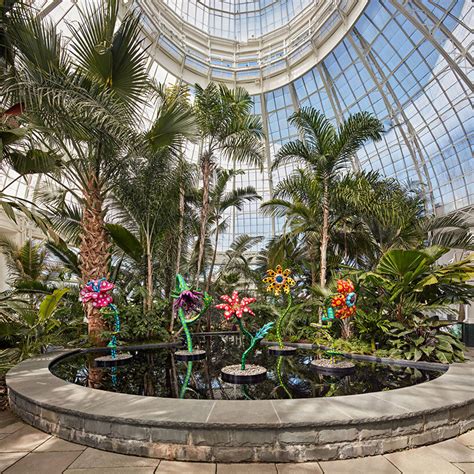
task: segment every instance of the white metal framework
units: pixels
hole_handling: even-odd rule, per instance
[[[342,0],[308,1],[152,0],[122,1],[124,9],[138,7],[143,14],[145,34],[149,53],[149,71],[158,81],[170,83],[180,80],[205,84],[212,79],[246,87],[253,96],[255,113],[261,115],[266,131],[266,170],[247,169],[245,175],[235,177],[234,186],[254,186],[264,199],[269,198],[274,185],[293,171],[290,166],[270,172],[272,158],[282,144],[297,137],[295,132],[286,120],[299,107],[309,105],[321,110],[336,124],[350,113],[363,110],[372,112],[385,123],[386,132],[382,141],[365,147],[353,161],[354,169],[373,169],[403,181],[419,181],[425,190],[427,205],[438,214],[474,207],[474,161],[472,151],[473,124],[472,103],[473,86],[472,31],[472,9],[470,0],[380,0],[360,1]],[[228,231],[221,236],[220,249],[226,249],[238,234],[272,236],[283,224],[259,213],[259,203],[248,203],[242,211],[231,211]],[[42,0],[35,2],[45,15],[58,22],[76,21],[78,8],[89,0]],[[243,23],[252,15],[258,17],[252,25]],[[193,17],[192,5],[203,12]],[[293,17],[291,8],[296,6],[301,11]],[[229,28],[223,28],[224,17],[229,19]],[[151,117],[153,112],[151,108],[144,113]],[[286,8],[277,20],[280,8]],[[299,33],[304,40],[297,43]]]

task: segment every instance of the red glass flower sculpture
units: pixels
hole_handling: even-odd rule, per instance
[[[102,279],[89,281],[80,291],[80,298],[83,303],[91,302],[93,307],[98,308],[103,308],[107,306],[112,303],[113,299],[111,295],[107,293],[112,290],[115,285],[104,278],[100,278]]]
[[[224,295],[220,297],[226,303],[216,305],[216,309],[224,310],[224,317],[228,320],[235,314],[236,318],[241,318],[244,313],[247,313],[254,316],[254,312],[248,307],[248,305],[255,302],[257,298],[249,297],[245,297],[239,300],[239,295],[237,291],[233,291],[232,296]]]
[[[355,304],[357,299],[356,293],[354,292],[355,288],[353,282],[349,279],[345,280],[337,280],[337,289],[338,293],[332,297],[331,302],[331,308],[338,308],[335,313],[335,317],[339,319],[345,319],[355,314],[356,312],[356,308]]]

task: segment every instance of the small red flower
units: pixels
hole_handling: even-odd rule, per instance
[[[93,307],[100,308],[106,307],[111,304],[113,300],[112,296],[107,293],[114,288],[114,284],[102,278],[103,279],[89,281],[86,286],[81,289],[80,294],[80,298],[83,304],[91,301]]]
[[[257,298],[249,297],[245,297],[239,300],[239,295],[237,291],[233,291],[232,296],[223,295],[219,298],[226,303],[216,305],[216,309],[224,310],[224,317],[228,320],[235,314],[236,318],[241,318],[244,313],[247,313],[254,316],[254,312],[248,307],[248,305],[255,302]]]

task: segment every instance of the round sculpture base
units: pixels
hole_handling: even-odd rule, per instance
[[[269,353],[273,355],[279,356],[283,356],[294,355],[296,348],[291,346],[285,346],[281,347],[276,345],[274,346],[270,346],[268,349]]]
[[[353,363],[346,360],[334,362],[330,359],[316,359],[311,362],[311,368],[315,370],[319,373],[325,375],[347,375],[355,371],[355,366]]]
[[[118,354],[114,359],[111,355],[103,356],[99,357],[94,360],[96,367],[114,367],[126,364],[126,363],[130,362],[133,357],[131,354],[123,353],[125,354]]]
[[[191,352],[187,350],[180,350],[175,352],[175,359],[179,361],[194,361],[201,360],[206,358],[206,351],[204,350],[194,350]]]
[[[221,369],[221,376],[223,381],[228,383],[235,384],[254,384],[263,382],[267,377],[267,371],[264,367],[256,365],[248,364],[246,365],[246,369],[242,370],[240,364],[236,365],[227,366]]]

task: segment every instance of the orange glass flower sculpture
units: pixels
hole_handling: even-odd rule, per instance
[[[295,285],[295,281],[289,276],[292,270],[288,269],[283,270],[281,265],[277,265],[274,271],[273,269],[267,269],[267,274],[268,276],[263,279],[263,282],[268,284],[267,289],[268,292],[273,292],[276,296],[280,295],[282,291],[287,294],[291,293],[290,292],[290,288]]]

